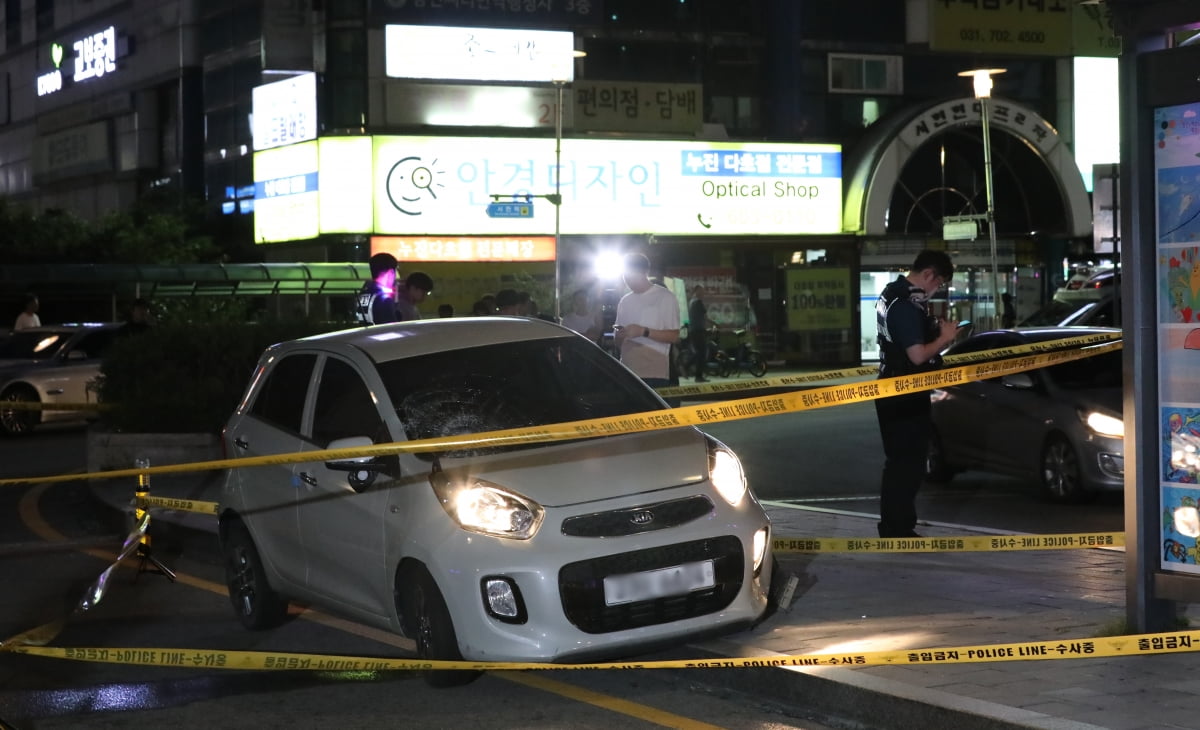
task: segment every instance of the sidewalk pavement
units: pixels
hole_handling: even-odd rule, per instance
[[[794,575],[800,579],[791,604],[751,630],[679,649],[680,656],[739,657],[936,648],[1091,638],[1120,633],[1126,616],[1124,553],[1118,549],[961,553],[779,554],[779,581]],[[720,675],[720,684],[873,728],[970,729],[1011,728],[1145,730],[1200,728],[1200,663],[1193,652],[1134,657],[923,665],[706,670],[710,684]],[[876,515],[766,502],[776,537],[875,537]],[[217,502],[223,473],[159,475],[151,483],[151,496]],[[210,515],[155,509],[151,521],[201,533],[216,534],[216,520]],[[994,530],[924,522],[917,529],[925,537],[996,534]],[[117,510],[129,510],[131,494],[106,482],[92,482],[94,495]],[[1187,607],[1191,626],[1200,626],[1200,607]]]

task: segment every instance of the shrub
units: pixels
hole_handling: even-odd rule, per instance
[[[258,359],[265,348],[278,342],[342,328],[347,325],[296,321],[251,324],[223,322],[161,324],[145,332],[120,338],[111,347],[102,366],[99,392],[102,402],[110,405],[102,414],[101,423],[117,431],[153,433],[216,433],[221,429],[242,396]]]

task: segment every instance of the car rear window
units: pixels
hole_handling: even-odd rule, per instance
[[[489,345],[379,363],[377,367],[409,440],[417,440],[628,414],[663,409],[665,405],[648,387],[604,351],[578,338],[556,338]],[[445,455],[464,456],[493,450],[473,449]]]

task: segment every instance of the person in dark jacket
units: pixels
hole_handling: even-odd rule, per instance
[[[954,321],[940,321],[928,312],[928,300],[936,292],[949,284],[953,274],[953,265],[949,256],[943,251],[925,250],[918,254],[908,274],[900,276],[885,287],[876,304],[880,365],[879,378],[911,375],[938,368],[941,364],[940,352],[956,338],[957,326]],[[915,499],[925,474],[926,461],[932,429],[930,392],[922,390],[874,400],[885,457],[880,486],[880,519],[878,531],[880,537],[917,537]]]
[[[365,325],[382,324],[398,321],[396,305],[396,280],[398,263],[395,257],[388,253],[382,252],[373,255],[369,260],[371,279],[365,282],[356,299],[355,317],[358,322]]]

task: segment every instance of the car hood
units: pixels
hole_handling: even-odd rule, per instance
[[[668,430],[606,437],[514,451],[469,459],[444,459],[441,465],[452,479],[469,476],[491,482],[535,500],[544,506],[558,507],[633,495],[705,481],[708,477],[708,459],[705,435],[692,428]]]
[[[1123,394],[1121,388],[1095,388],[1072,391],[1071,396],[1072,402],[1078,407],[1086,409],[1099,409],[1117,417],[1121,417],[1123,408]]]

